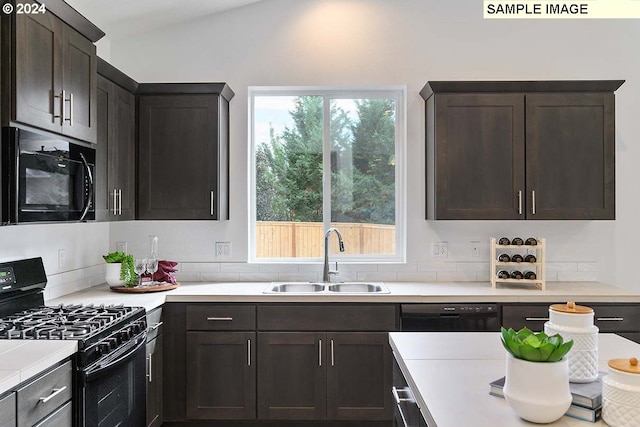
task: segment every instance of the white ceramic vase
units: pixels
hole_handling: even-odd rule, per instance
[[[120,277],[121,267],[121,263],[106,263],[106,269],[105,280],[109,285],[113,287],[118,286],[124,286],[126,281],[121,280]]]
[[[603,400],[602,413],[603,420],[611,427],[635,427],[640,426],[640,376],[636,361],[636,367],[633,372],[627,372],[613,367],[611,362],[616,362],[615,359],[609,362],[609,370],[608,375],[604,376],[602,382],[602,396]],[[624,359],[617,359],[618,364]]]
[[[569,385],[569,374],[568,361],[566,357],[557,362],[532,362],[516,358],[510,354],[507,354],[506,365],[506,376],[504,388],[504,395],[509,405],[517,415],[525,420],[536,423],[550,423],[562,417],[569,408],[572,400]]]

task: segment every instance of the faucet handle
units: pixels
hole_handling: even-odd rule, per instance
[[[330,270],[327,272],[331,275],[335,275],[339,274],[338,267],[338,263],[336,260],[335,265],[335,270]]]

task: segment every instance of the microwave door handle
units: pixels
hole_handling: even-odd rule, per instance
[[[83,221],[88,212],[91,204],[91,201],[93,197],[94,183],[91,170],[89,165],[84,155],[81,152],[80,155],[83,164],[86,170],[89,181],[89,192],[82,214],[79,221]]]

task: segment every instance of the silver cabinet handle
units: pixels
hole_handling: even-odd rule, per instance
[[[118,189],[118,199],[119,203],[118,214],[121,215],[122,215],[122,189]]]
[[[163,322],[162,321],[157,323],[152,326],[150,326],[149,331],[152,331],[158,329],[162,324],[163,326]]]
[[[70,93],[68,101],[70,106],[69,109],[69,118],[67,119],[65,118],[64,120],[69,122],[69,126],[73,126],[73,110],[74,98],[72,93]]]
[[[598,321],[624,321],[624,318],[622,317],[599,317],[595,319]]]
[[[214,216],[215,211],[214,210],[214,190],[210,191],[210,215],[213,216]]]
[[[526,317],[525,320],[528,321],[547,321],[550,319],[547,317]]]
[[[148,363],[148,368],[149,372],[148,377],[148,382],[151,383],[152,381],[152,353],[149,354]]]
[[[65,116],[65,105],[66,91],[64,90],[63,89],[60,95],[54,95],[54,98],[59,98],[60,100],[60,107],[61,111],[60,115],[53,115],[53,118],[60,118],[60,125],[64,124]]]
[[[399,395],[399,391],[406,391],[405,389],[399,390],[394,386],[393,388],[392,386],[392,393],[397,406],[399,412],[403,422],[404,427],[409,427],[401,407],[400,405],[402,401],[403,402],[407,401],[412,402],[413,400],[409,398],[400,398]]]
[[[330,344],[331,362],[331,366],[335,366],[334,353],[334,340],[332,339],[330,340]]]
[[[206,321],[231,321],[234,319],[231,317],[207,317]]]
[[[247,340],[247,365],[250,366],[251,366],[251,339]]]
[[[518,191],[518,214],[521,215],[522,215],[522,190]]]
[[[319,351],[318,355],[319,359],[319,367],[323,366],[322,365],[322,340],[320,339],[318,340],[319,346]]]
[[[117,191],[114,187],[113,192],[113,215],[117,215]]]
[[[532,214],[536,214],[536,203],[535,190],[532,190]]]
[[[39,401],[43,403],[46,403],[64,391],[68,387],[64,386],[60,388],[54,388],[49,396],[45,397],[41,397],[40,396]]]

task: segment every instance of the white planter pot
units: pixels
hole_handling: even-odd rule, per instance
[[[113,287],[118,286],[124,286],[125,282],[120,279],[121,263],[106,263],[106,271],[105,280],[109,285]]]
[[[568,359],[564,358],[557,362],[534,362],[518,359],[508,353],[506,363],[506,377],[504,389],[504,395],[510,406],[517,415],[528,421],[536,423],[550,423],[562,417],[570,407],[572,399],[569,387],[569,376]]]

